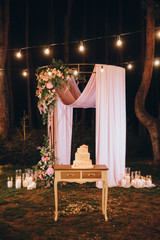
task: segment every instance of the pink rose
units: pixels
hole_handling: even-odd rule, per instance
[[[49,175],[53,175],[54,171],[54,169],[50,167],[46,170],[46,174]]]
[[[41,173],[39,176],[39,177],[42,181],[43,179],[43,177]]]
[[[47,82],[48,81],[48,77],[44,76],[43,77],[42,79]]]
[[[50,82],[49,81],[46,85],[46,86],[48,89],[52,89],[53,88],[53,84]]]

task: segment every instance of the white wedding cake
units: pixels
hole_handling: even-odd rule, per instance
[[[92,162],[92,160],[90,158],[90,153],[88,151],[88,147],[87,145],[84,145],[80,146],[78,149],[77,147],[77,152],[75,154],[75,161],[74,159],[72,167],[75,168],[91,168],[93,167]]]

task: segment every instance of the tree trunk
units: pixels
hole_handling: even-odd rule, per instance
[[[151,82],[153,68],[153,64],[155,47],[155,23],[154,4],[154,0],[147,0],[146,24],[146,58],[144,64],[144,69],[141,83],[136,95],[135,100],[135,112],[140,122],[148,129],[151,139],[152,144],[153,154],[154,163],[157,164],[160,160],[160,123],[157,119],[153,117],[146,111],[145,106],[145,102],[146,98]]]
[[[8,36],[9,16],[9,0],[4,0],[0,2],[0,70],[1,68],[0,73],[0,134],[5,138],[7,138],[8,134],[9,120],[7,98],[7,89],[5,69],[7,52],[8,42]]]
[[[14,105],[13,90],[12,80],[11,73],[11,65],[10,60],[11,56],[10,58],[10,54],[8,51],[7,58],[7,59],[8,77],[7,75],[8,79],[8,101],[9,107],[8,105],[9,115],[9,131],[13,129],[14,127],[14,121],[15,123],[14,114]]]

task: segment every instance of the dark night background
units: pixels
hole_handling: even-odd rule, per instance
[[[134,98],[140,82],[143,68],[142,56],[144,52],[144,45],[145,11],[142,9],[140,0],[129,1],[127,0],[73,0],[71,12],[69,42],[77,42],[69,44],[69,63],[101,63],[111,65],[118,65],[126,68],[128,62],[133,62],[134,68],[130,71],[126,70],[126,98],[127,120],[127,127],[132,128],[138,132],[139,124],[134,112]],[[38,1],[28,0],[28,21],[29,25],[28,29],[29,41],[29,61],[31,88],[33,124],[35,128],[39,127],[37,118],[38,112],[36,105],[35,91],[36,87],[36,82],[35,73],[37,67],[49,64],[53,58],[64,60],[64,19],[67,7],[67,0],[40,0]],[[9,29],[8,72],[10,68],[11,79],[13,84],[14,105],[15,125],[18,125],[24,111],[27,113],[27,92],[26,79],[21,75],[22,70],[26,68],[25,54],[26,54],[26,0],[10,0],[10,24]],[[158,115],[160,80],[160,71],[157,67],[153,72],[152,82],[146,102],[147,110],[153,115],[157,117]],[[46,56],[43,53],[43,48],[51,44],[57,44],[52,48],[52,56]],[[121,38],[123,42],[123,47],[119,50],[115,44],[118,34],[122,34]],[[84,55],[78,51],[79,42],[84,39],[84,44],[86,49]],[[20,49],[22,49],[23,59],[16,59],[15,52]],[[160,39],[156,41],[156,47],[155,56],[158,57],[160,46]],[[159,20],[156,20],[156,27],[159,27]]]

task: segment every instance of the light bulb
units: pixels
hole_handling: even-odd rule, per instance
[[[21,51],[20,51],[16,53],[17,58],[21,58],[22,56]]]
[[[104,69],[102,65],[101,68],[101,72],[104,72]]]
[[[117,41],[117,46],[121,46],[122,44],[122,40],[121,42],[120,35]]]
[[[160,30],[157,34],[158,38],[160,38]]]
[[[50,76],[53,74],[49,71],[48,74]]]
[[[73,73],[75,76],[78,75],[78,71],[76,70],[75,69]]]
[[[82,41],[79,48],[79,49],[82,53],[84,50],[84,46]]]
[[[25,70],[24,69],[23,73],[22,73],[25,78],[27,75],[27,71]]]
[[[45,54],[48,55],[49,55],[50,51],[49,48],[46,48],[44,51]]]
[[[156,66],[159,66],[160,64],[160,62],[157,58],[154,62],[155,67]]]
[[[133,66],[132,64],[128,64],[127,68],[130,70],[134,67]]]

